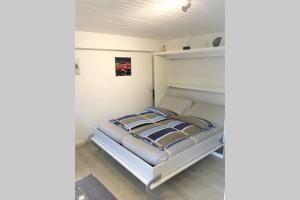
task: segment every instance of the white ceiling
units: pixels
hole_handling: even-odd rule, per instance
[[[76,30],[94,32],[109,33],[114,34],[135,36],[162,39],[169,39],[194,35],[198,35],[219,32],[224,32],[224,12],[225,14],[224,0],[192,0],[192,5],[188,12],[183,12],[181,9],[181,3],[187,0],[76,0]],[[168,6],[167,2],[171,2],[172,4]]]

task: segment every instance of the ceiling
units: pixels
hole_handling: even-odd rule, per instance
[[[83,31],[96,32],[152,38],[163,39],[170,39],[178,37],[184,37],[194,35],[199,35],[218,32],[224,32],[225,22],[224,18],[225,8],[224,0],[192,0],[191,8],[186,12],[181,11],[181,7],[187,0],[76,0],[76,30]]]

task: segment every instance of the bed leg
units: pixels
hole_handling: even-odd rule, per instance
[[[100,146],[96,145],[94,141],[90,140],[89,140],[85,143],[90,144],[91,144],[97,147],[98,150],[102,150],[102,148]]]
[[[152,191],[150,187],[151,185],[152,184],[157,181],[161,178],[161,175],[159,175],[157,176],[150,181],[146,186],[146,192],[148,196],[148,198],[149,200],[152,199],[158,199],[154,193]]]
[[[93,141],[91,139],[94,135],[94,133],[90,133],[92,134],[88,135],[87,141]]]

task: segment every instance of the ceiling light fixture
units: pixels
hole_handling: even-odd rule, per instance
[[[187,0],[187,1],[186,5],[182,6],[182,10],[183,12],[187,12],[187,11],[191,6],[191,0]]]
[[[160,2],[159,7],[164,10],[174,10],[179,8],[183,5],[183,1],[181,0],[160,0]]]

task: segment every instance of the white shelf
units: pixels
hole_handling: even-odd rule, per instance
[[[225,47],[221,46],[223,47],[214,47],[204,48],[185,50],[175,51],[157,52],[152,55],[156,56],[160,56],[165,57],[169,59],[176,59],[193,58],[212,57],[221,57],[225,55]]]
[[[225,89],[222,87],[211,86],[205,85],[188,84],[182,83],[169,82],[167,86],[173,88],[186,89],[198,91],[210,92],[214,93],[225,94]]]

